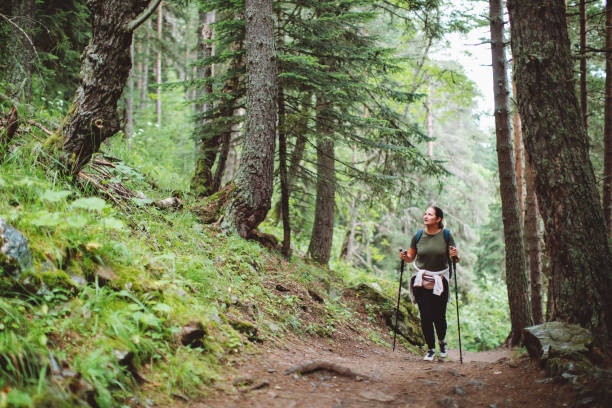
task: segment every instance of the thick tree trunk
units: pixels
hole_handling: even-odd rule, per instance
[[[502,210],[504,237],[506,252],[506,279],[511,321],[511,332],[509,339],[512,346],[518,345],[521,341],[522,329],[532,324],[531,313],[528,296],[528,287],[526,275],[526,266],[524,246],[517,191],[512,142],[510,128],[507,70],[504,42],[504,26],[501,0],[490,0],[490,18],[495,107],[495,118]]]
[[[330,119],[327,115],[328,106],[323,95],[317,95],[317,131],[318,135],[317,148],[317,187],[315,215],[309,248],[308,251],[312,258],[321,264],[326,265],[329,261],[331,253],[334,221],[335,189],[335,169],[334,146],[333,136],[328,123]]]
[[[6,45],[8,54],[10,59],[6,65],[7,66],[5,79],[28,103],[31,99],[32,93],[32,76],[34,72],[35,51],[33,47],[33,32],[35,21],[35,14],[36,4],[35,0],[11,0],[11,10],[12,24],[7,26],[11,31],[11,38]]]
[[[58,133],[63,142],[63,146],[60,159],[68,174],[75,175],[83,168],[98,149],[101,143],[121,129],[121,125],[117,112],[117,103],[124,89],[131,67],[130,50],[133,28],[129,26],[137,16],[144,11],[149,1],[90,0],[88,4],[92,14],[92,37],[89,44],[85,49],[82,61],[80,84],[74,101]]]
[[[163,29],[163,0],[158,7],[157,22],[157,32],[159,44],[158,43],[158,48],[156,66],[156,71],[157,95],[156,106],[157,120],[157,124],[158,128],[161,128],[162,122],[162,94],[161,90],[162,78],[162,53]]]
[[[533,321],[534,324],[541,324],[543,321],[542,298],[542,289],[541,254],[539,232],[539,223],[537,203],[535,188],[535,177],[531,165],[527,163],[525,167],[526,194],[525,201],[525,237],[529,270],[531,294],[531,305]]]
[[[272,18],[272,0],[246,0],[245,7],[246,48],[247,62],[247,95],[246,108],[247,114],[245,135],[239,169],[235,181],[236,188],[232,200],[227,208],[223,224],[225,230],[234,230],[243,238],[249,237],[251,233],[264,219],[271,205],[273,186],[274,157],[276,133],[276,64],[275,57],[274,34],[274,22]]]
[[[606,68],[605,95],[605,113],[604,136],[604,143],[605,147],[604,162],[603,189],[603,205],[606,223],[608,230],[608,237],[612,240],[612,0],[606,0],[606,7]]]
[[[588,122],[587,87],[587,67],[586,44],[586,26],[587,22],[586,17],[586,7],[585,0],[580,0],[579,5],[579,14],[580,48],[580,98],[581,108],[585,131],[588,135]]]
[[[609,337],[612,330],[612,297],[610,293],[612,286],[611,252],[608,245],[603,211],[599,200],[594,173],[588,154],[588,141],[574,86],[574,77],[563,0],[509,0],[507,4],[510,15],[512,34],[512,45],[519,109],[525,130],[524,137],[526,152],[536,174],[536,189],[540,211],[544,220],[546,245],[550,257],[551,267],[554,319],[565,320],[593,329],[596,336],[601,340]]]

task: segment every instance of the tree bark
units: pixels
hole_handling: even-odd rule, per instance
[[[126,119],[124,137],[127,139],[131,139],[133,135],[133,128],[134,122],[133,118],[134,96],[134,37],[132,33],[132,41],[130,47],[130,54],[131,68],[129,72],[128,83],[128,94],[126,97]]]
[[[531,306],[533,321],[534,324],[541,324],[543,321],[542,298],[542,272],[541,253],[539,231],[539,223],[537,203],[535,188],[535,176],[531,166],[528,162],[525,168],[525,183],[526,187],[525,208],[525,237],[529,270],[531,294]]]
[[[15,92],[20,94],[26,102],[30,102],[32,95],[32,78],[34,71],[35,51],[33,44],[33,32],[35,21],[35,14],[36,4],[35,0],[11,0],[11,15],[13,24],[7,26],[11,31],[11,39],[6,43],[8,54],[10,59],[7,64],[6,81],[13,87]]]
[[[138,38],[137,43],[137,57],[138,55],[136,66],[137,87],[138,97],[141,98],[143,93],[143,73],[144,75],[143,68],[143,46],[144,38]]]
[[[148,98],[149,74],[149,70],[151,47],[151,40],[150,40],[152,28],[152,23],[150,19],[147,21],[145,33],[145,48],[144,59],[143,76],[142,93],[140,97],[140,109],[142,110],[145,106]]]
[[[568,321],[592,329],[599,340],[609,338],[612,326],[612,295],[612,269],[609,264],[611,252],[608,244],[603,211],[596,188],[596,181],[588,153],[588,140],[576,94],[570,47],[563,0],[509,0],[507,4],[510,15],[512,35],[512,47],[519,108],[525,131],[524,136],[526,152],[536,174],[536,190],[540,212],[544,221],[546,246],[550,256],[554,319]]]
[[[223,224],[224,230],[235,231],[243,238],[248,238],[253,230],[263,221],[271,205],[273,186],[274,157],[276,133],[276,99],[277,95],[276,84],[276,68],[272,0],[246,0],[245,5],[246,50],[247,62],[247,94],[246,109],[247,113],[245,135],[239,169],[235,181],[236,189],[232,199],[227,208]]]
[[[605,84],[604,143],[604,164],[603,187],[603,205],[606,223],[608,230],[608,237],[612,240],[612,1],[606,0],[606,25],[605,29],[606,37],[606,77]]]
[[[93,154],[98,150],[101,143],[121,129],[121,125],[117,112],[117,103],[123,91],[131,69],[130,48],[133,30],[130,26],[133,20],[145,10],[149,2],[140,0],[123,1],[115,0],[92,0],[88,2],[92,16],[92,37],[89,44],[85,49],[82,61],[80,84],[71,107],[57,135],[63,144],[60,159],[67,173],[74,176],[87,164]]]
[[[512,122],[513,124],[514,148],[515,168],[519,209],[521,220],[521,225],[524,225],[524,213],[525,203],[523,191],[524,181],[524,173],[523,158],[521,121],[518,111],[513,112],[513,118]],[[516,97],[516,85],[513,79],[512,82],[513,95]]]
[[[157,115],[157,124],[158,128],[161,128],[162,122],[162,101],[161,97],[162,95],[161,91],[162,77],[162,53],[163,29],[163,0],[158,7],[157,22],[157,32],[159,44],[158,43],[158,48],[156,66],[156,71],[157,79],[156,77],[157,89],[156,111]]]
[[[587,70],[586,41],[586,26],[587,22],[586,17],[586,7],[585,0],[580,0],[579,5],[579,20],[580,54],[580,98],[581,108],[585,131],[588,136],[588,122],[587,87]]]
[[[330,119],[327,114],[328,105],[323,95],[317,95],[317,131],[318,135],[317,146],[317,187],[315,215],[309,248],[308,252],[314,260],[324,265],[328,264],[330,258],[332,245],[334,220],[335,190],[335,166],[333,134],[329,126]]]
[[[283,240],[282,253],[286,258],[290,258],[291,244],[291,232],[289,212],[289,194],[287,168],[287,132],[286,125],[285,104],[282,83],[279,83],[278,109],[279,119],[279,127],[278,131],[279,145],[279,167],[281,190],[281,209],[283,225]]]
[[[206,96],[212,93],[212,83],[207,83],[205,87],[196,91],[196,103],[195,101],[196,113],[200,115],[196,120],[194,128],[194,136],[196,140],[196,168],[191,181],[191,190],[199,196],[207,196],[212,194],[216,191],[214,188],[214,180],[212,169],[216,158],[221,135],[211,135],[206,128],[206,121],[201,117],[212,108],[212,104],[202,101]],[[212,46],[209,41],[213,39],[213,32],[208,20],[208,13],[200,11],[199,15],[197,57],[198,61],[211,57],[212,53]],[[196,77],[199,79],[210,79],[212,75],[212,65],[203,65],[199,64],[196,70]],[[222,109],[222,115],[232,114],[233,108],[231,105]],[[228,82],[225,89],[233,90],[232,83]]]
[[[511,321],[510,345],[515,346],[521,343],[522,329],[532,324],[531,311],[527,294],[528,290],[525,255],[520,217],[512,142],[510,132],[507,68],[504,43],[504,26],[501,0],[490,0],[490,17],[492,60],[494,87],[496,134],[500,184],[500,191],[502,202],[502,214],[505,245],[506,279]]]

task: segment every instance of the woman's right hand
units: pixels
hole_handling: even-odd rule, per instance
[[[400,250],[400,259],[401,259],[407,262],[412,262],[414,259],[414,249],[410,248],[409,250]]]

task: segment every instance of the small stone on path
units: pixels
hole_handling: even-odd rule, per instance
[[[465,391],[460,387],[457,385],[456,384],[454,392],[458,395],[465,395]]]
[[[367,390],[360,392],[358,395],[365,399],[381,402],[390,402],[395,400],[395,397],[393,396],[378,390]]]

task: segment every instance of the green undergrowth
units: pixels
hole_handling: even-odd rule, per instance
[[[107,407],[160,405],[173,407],[177,400],[196,400],[225,381],[228,368],[245,352],[255,352],[258,343],[284,341],[288,334],[330,336],[343,324],[354,324],[354,310],[342,300],[347,286],[373,279],[344,267],[333,270],[319,268],[295,256],[290,263],[265,248],[201,224],[189,208],[194,204],[189,196],[184,197],[184,210],[163,212],[148,204],[170,193],[154,189],[137,170],[121,164],[112,170],[114,179],[145,193],[148,199],[135,199],[124,208],[117,207],[86,188],[78,189],[55,173],[52,158],[46,157],[36,139],[19,140],[0,166],[0,217],[27,236],[34,260],[33,268],[16,276],[0,269],[0,407]],[[197,327],[201,334],[196,340],[183,345],[183,335],[187,327]],[[381,335],[371,330],[362,335],[381,344]],[[391,293],[391,283],[380,282]]]

